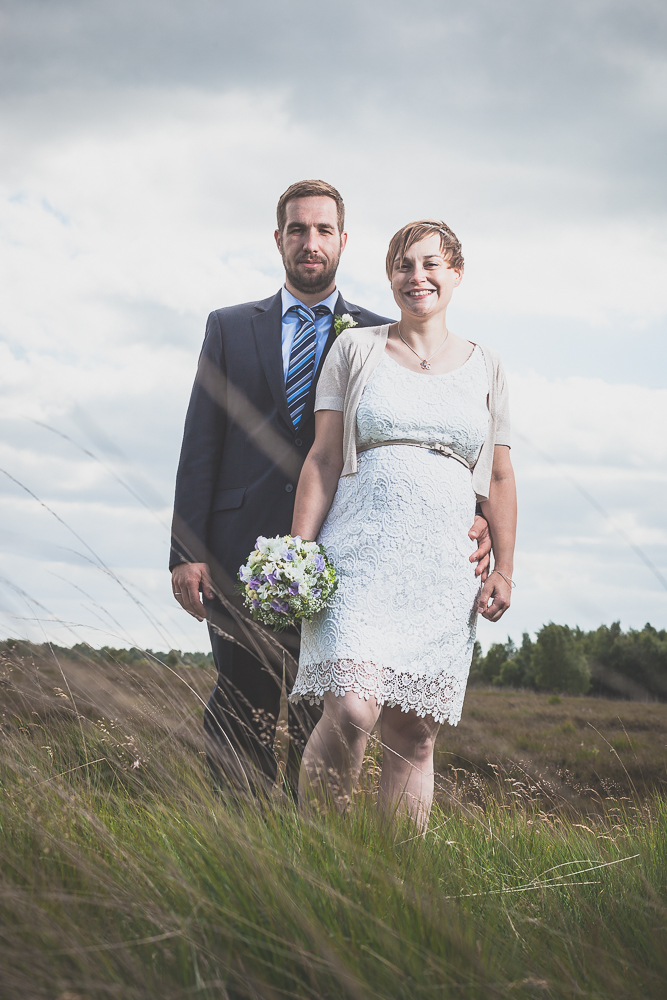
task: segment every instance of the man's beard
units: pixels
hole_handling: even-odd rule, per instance
[[[323,263],[323,268],[313,272],[298,270],[296,264],[294,268],[283,253],[282,256],[286,274],[293,287],[302,292],[310,294],[323,291],[334,283],[340,256],[340,251],[335,260],[327,262],[322,256],[306,257],[300,257],[297,263],[309,260],[317,260]]]

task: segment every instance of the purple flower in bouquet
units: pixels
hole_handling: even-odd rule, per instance
[[[299,584],[296,580],[289,585],[288,592],[292,595],[297,595],[299,592]]]
[[[272,585],[276,585],[279,581],[279,575],[278,577],[274,571],[266,575],[266,580],[272,584]]]
[[[314,561],[314,565],[317,572],[322,572],[325,567],[325,560],[323,554],[316,554]]]
[[[314,598],[318,598],[321,596],[322,590],[321,588],[315,587],[314,587],[312,591],[312,595]]]
[[[257,608],[260,607],[260,603],[261,603],[258,599],[254,598],[253,598],[251,603],[253,608]]]
[[[289,606],[287,602],[282,602],[276,599],[271,601],[271,607],[276,611],[280,613],[287,614],[289,610]]]
[[[249,581],[248,585],[251,589],[256,590],[260,587],[261,583],[261,579],[254,577]]]

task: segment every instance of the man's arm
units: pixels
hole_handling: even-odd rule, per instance
[[[214,398],[206,387],[206,373],[212,369],[221,374],[220,383],[224,388],[225,363],[219,319],[216,313],[211,313],[208,319],[205,337],[185,422],[183,441],[176,481],[170,562],[173,590],[177,600],[188,612],[201,620],[206,613],[199,599],[200,585],[206,597],[213,596],[208,566],[207,533],[211,507],[225,434],[226,420],[224,393],[217,391]]]

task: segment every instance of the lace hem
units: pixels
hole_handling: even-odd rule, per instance
[[[460,720],[467,682],[467,670],[464,676],[442,673],[436,677],[415,676],[406,671],[396,671],[390,668],[380,668],[372,662],[359,663],[348,659],[306,664],[300,664],[298,673],[289,701],[294,704],[306,699],[310,704],[320,704],[324,694],[329,691],[339,697],[351,691],[367,701],[372,695],[380,705],[399,708],[405,712],[412,710],[420,717],[431,715],[437,723],[447,722],[455,727]]]

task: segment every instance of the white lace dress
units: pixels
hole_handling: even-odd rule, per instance
[[[476,511],[470,471],[458,461],[418,447],[390,445],[359,453],[357,474],[341,478],[329,513],[318,536],[336,567],[340,585],[329,606],[302,627],[300,662],[290,700],[319,702],[327,690],[339,695],[352,691],[364,698],[374,696],[380,703],[456,725],[460,718],[475,637],[478,582],[469,558],[476,545],[467,537]],[[488,430],[487,375],[483,354],[477,346],[463,366],[447,374],[424,375],[402,367],[386,354],[365,387],[357,412],[357,446],[402,438],[445,443],[472,464],[477,457]]]

